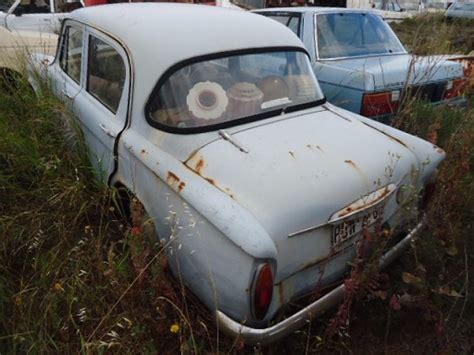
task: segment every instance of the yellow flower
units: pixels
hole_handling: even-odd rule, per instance
[[[175,334],[179,332],[180,331],[180,327],[179,325],[175,323],[176,324],[171,325],[170,330],[171,333],[175,333]]]
[[[64,288],[62,287],[61,283],[57,282],[56,284],[55,282],[54,288],[55,290],[59,292],[59,291],[64,292]]]

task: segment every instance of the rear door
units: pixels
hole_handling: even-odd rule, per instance
[[[84,39],[85,56],[82,88],[74,99],[74,112],[78,117],[82,126],[85,140],[91,155],[91,160],[102,181],[107,181],[116,168],[115,150],[115,142],[118,136],[125,126],[127,121],[130,77],[129,62],[125,50],[114,40],[102,33],[87,27]]]

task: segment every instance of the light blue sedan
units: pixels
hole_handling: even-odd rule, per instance
[[[288,26],[304,43],[310,54],[313,68],[326,98],[333,104],[368,117],[381,119],[388,118],[397,112],[403,100],[418,98],[437,104],[464,105],[466,100],[461,96],[464,83],[462,64],[452,62],[441,56],[416,56],[408,53],[388,24],[378,15],[371,11],[335,8],[301,7],[303,8],[273,8],[255,11]]]

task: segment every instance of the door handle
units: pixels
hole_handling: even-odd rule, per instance
[[[62,91],[62,92],[64,96],[70,100],[74,100],[74,96],[70,94],[65,90]]]
[[[117,135],[108,129],[105,125],[101,124],[99,124],[100,129],[108,136],[112,138],[116,138]]]

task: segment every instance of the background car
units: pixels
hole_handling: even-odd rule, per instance
[[[60,22],[66,15],[70,11],[82,7],[81,1],[57,0],[1,0],[0,5],[0,25],[10,30],[19,31],[27,31],[47,33],[59,33],[60,26]]]
[[[463,105],[466,101],[462,96],[462,89],[464,81],[462,64],[451,62],[442,57],[432,56],[420,57],[409,54],[405,49],[389,26],[377,15],[369,11],[329,8],[272,8],[255,12],[273,19],[285,25],[301,38],[310,54],[315,73],[326,97],[333,104],[368,117],[386,119],[396,113],[403,99],[415,95],[419,98],[435,104]]]
[[[53,34],[43,34],[31,32],[14,32],[10,31],[5,28],[0,26],[0,75],[7,78],[11,78],[16,75],[21,74],[26,69],[27,59],[28,55],[35,53],[43,53],[49,55],[54,54],[57,46],[58,36]]]
[[[342,279],[362,242],[362,230],[376,234],[390,230],[400,237],[381,259],[380,266],[386,266],[406,248],[422,223],[417,219],[418,191],[432,184],[437,167],[444,158],[444,152],[426,141],[336,107],[326,102],[311,68],[308,53],[301,42],[291,31],[271,20],[251,13],[197,5],[141,4],[120,4],[103,8],[93,7],[77,10],[64,22],[57,57],[35,55],[33,66],[48,78],[55,93],[67,103],[77,117],[98,176],[104,182],[126,189],[140,201],[154,222],[157,234],[167,252],[172,272],[186,284],[216,316],[221,329],[250,343],[267,343],[285,336],[342,299],[344,294],[343,284],[289,318],[268,327],[269,322],[291,301]],[[410,187],[416,192],[411,200]]]
[[[468,19],[474,19],[474,3],[470,2],[454,2],[447,10],[445,14],[445,16],[449,19],[461,18]]]

